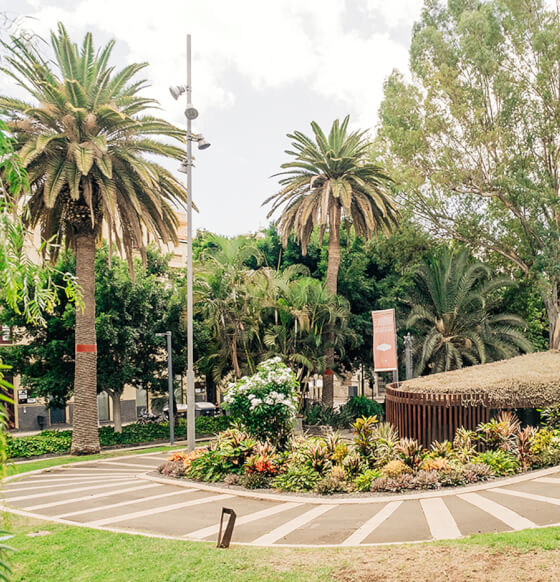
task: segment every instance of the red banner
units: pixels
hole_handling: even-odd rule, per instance
[[[393,371],[397,369],[396,331],[395,326],[395,313],[393,308],[388,310],[372,311],[373,325],[373,348],[374,372]]]

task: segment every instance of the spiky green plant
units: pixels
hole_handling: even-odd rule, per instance
[[[419,267],[416,276],[416,286],[410,299],[411,311],[406,322],[406,327],[415,329],[421,340],[414,343],[413,354],[416,362],[415,371],[416,375],[441,372],[461,368],[466,364],[477,364],[511,357],[519,353],[532,351],[532,345],[523,334],[524,320],[518,316],[499,312],[491,294],[498,289],[512,284],[511,280],[504,277],[491,278],[489,268],[480,262],[472,260],[466,250],[456,253],[447,249],[437,257]]]

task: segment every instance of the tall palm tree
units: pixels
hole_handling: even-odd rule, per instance
[[[405,326],[418,330],[422,340],[414,345],[413,353],[417,362],[415,368],[416,374],[441,372],[461,368],[466,364],[475,364],[512,357],[521,351],[531,352],[533,348],[522,332],[525,322],[516,315],[499,313],[499,307],[496,303],[494,291],[505,286],[511,285],[512,281],[504,277],[490,278],[490,270],[483,263],[471,261],[467,250],[455,254],[447,249],[438,257],[420,266],[416,274],[416,286],[411,299],[411,310]]]
[[[185,191],[170,173],[153,160],[153,155],[179,159],[184,155],[181,147],[159,141],[160,137],[184,140],[184,133],[173,125],[145,113],[158,102],[139,95],[147,83],[134,77],[146,64],[132,64],[119,71],[109,64],[114,41],[95,52],[91,34],[86,34],[81,47],[71,41],[63,25],[50,35],[55,59],[44,58],[33,44],[15,37],[3,45],[7,52],[2,70],[29,94],[31,103],[8,97],[0,97],[0,108],[5,112],[10,129],[15,136],[19,157],[28,174],[31,192],[24,202],[29,210],[29,226],[40,226],[42,236],[74,248],[76,255],[76,274],[83,293],[84,309],[76,312],[75,342],[76,346],[72,453],[83,454],[98,451],[96,384],[95,278],[94,271],[96,244],[102,236],[102,224],[107,223],[110,248],[115,240],[119,249],[124,251],[131,267],[133,249],[137,247],[144,258],[143,236],[146,229],[165,243],[176,240],[177,221],[172,205],[185,200]]]
[[[273,202],[269,217],[282,207],[279,225],[283,246],[287,245],[290,234],[294,234],[295,240],[300,243],[304,254],[313,231],[318,225],[321,239],[328,228],[328,262],[326,280],[327,289],[333,294],[337,294],[337,281],[341,257],[340,238],[340,228],[343,220],[349,229],[352,225],[357,235],[369,239],[377,231],[388,231],[397,223],[398,213],[388,189],[391,180],[369,157],[369,144],[363,131],[348,132],[349,115],[341,122],[335,120],[327,138],[316,122],[311,123],[314,140],[297,131],[288,135],[295,151],[285,151],[294,158],[281,166],[285,171],[279,173],[281,190],[263,203]],[[323,376],[323,401],[332,407],[333,401],[333,373]],[[327,368],[331,370],[334,366],[334,350],[331,346],[326,354]],[[329,335],[333,335],[332,327]]]

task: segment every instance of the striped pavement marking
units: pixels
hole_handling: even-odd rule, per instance
[[[80,510],[57,515],[56,518],[65,518],[91,512],[100,511],[133,504],[143,502],[148,503],[153,500],[169,497],[181,494],[187,494],[190,492],[182,490],[184,491],[176,491],[130,500],[106,505],[99,507],[88,508]]]
[[[303,505],[303,503],[288,502],[280,505],[245,515],[236,519],[236,526],[238,526],[249,523],[275,515]],[[185,537],[196,539],[203,539],[211,535],[218,533],[219,529],[219,525],[214,525],[194,531],[185,535]]]
[[[308,511],[263,535],[254,540],[250,545],[269,545],[274,543],[281,538],[286,536],[295,530],[337,506],[335,505],[318,505]]]
[[[52,475],[46,476],[41,478],[42,481],[47,482],[53,479],[58,479],[65,478],[67,479],[71,477],[78,479],[82,479],[87,480],[87,479],[104,478],[116,478],[122,476],[127,476],[129,477],[137,473],[137,471],[124,471],[116,473],[99,473],[95,474],[87,473],[53,473]],[[27,480],[25,481],[21,481],[21,483],[28,482]],[[38,479],[34,481],[38,481]]]
[[[458,494],[457,497],[481,509],[515,530],[536,527],[536,524],[505,507],[476,493]]]
[[[534,483],[535,482],[550,484],[556,484],[560,485],[560,478],[546,477],[540,477],[542,478],[538,478],[534,479]]]
[[[493,488],[488,490],[488,491],[522,498],[537,501],[560,506],[560,498],[553,498],[545,496],[518,491],[507,489],[497,488]]]
[[[432,537],[437,540],[444,539],[453,539],[461,537],[461,533],[451,513],[442,498],[428,498],[426,499],[421,499],[420,503],[427,521]]]
[[[121,467],[119,468],[100,466],[96,467],[74,467],[68,470],[84,472],[84,475],[88,474],[93,471],[97,471],[101,470],[109,474],[114,473],[125,472],[125,469]],[[134,467],[131,467],[131,470],[126,472],[137,472]]]
[[[352,534],[342,542],[341,546],[351,546],[360,544],[365,539],[376,529],[391,516],[394,511],[402,504],[402,501],[395,501],[387,504],[378,512],[361,526]]]
[[[89,522],[86,525],[90,527],[95,527],[109,524],[121,521],[125,521],[156,514],[175,510],[187,507],[231,498],[234,495],[226,494],[220,495],[213,495],[197,499],[161,507],[154,508],[127,514],[120,515]]]
[[[32,483],[34,484],[27,484],[27,481],[24,486],[5,488],[4,492],[10,493],[35,489],[44,489],[48,488],[59,487],[63,484],[76,485],[81,483],[85,483],[108,482],[107,478],[89,478],[85,479],[81,477],[69,479],[58,479],[45,482],[45,480],[39,480]]]
[[[102,464],[106,465],[106,464],[123,466],[128,467],[134,468],[153,469],[157,469],[157,465],[151,465],[137,464],[121,462],[111,461],[106,461]]]
[[[84,491],[97,489],[112,486],[124,485],[133,483],[137,480],[130,480],[127,478],[123,478],[118,480],[114,480],[109,483],[105,482],[97,485],[84,487],[78,487],[70,489],[60,490],[54,492],[40,493],[28,495],[6,498],[5,501],[11,503],[15,501],[21,501],[31,499],[56,495],[67,494]]]
[[[118,494],[118,495],[130,492],[141,490],[152,487],[158,484],[151,484],[149,485],[138,485],[133,487],[108,491],[96,494],[83,496],[75,498],[67,499],[31,506],[24,506],[25,511],[29,511],[54,507],[62,505],[66,505],[82,501],[86,501]]]

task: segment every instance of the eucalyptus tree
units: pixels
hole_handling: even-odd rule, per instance
[[[385,163],[392,167],[409,207],[436,232],[468,244],[478,255],[499,256],[504,266],[530,281],[539,291],[548,315],[550,348],[560,348],[560,18],[560,11],[544,0],[427,0],[414,30],[410,52],[411,73],[409,82],[397,71],[385,83],[385,97],[380,109],[381,126],[378,141],[386,153]]]
[[[341,223],[346,222],[348,232],[352,226],[357,235],[369,239],[378,231],[390,231],[397,221],[398,212],[389,190],[391,181],[381,167],[371,161],[369,154],[370,146],[364,131],[348,131],[349,115],[341,122],[335,120],[327,137],[316,122],[311,122],[314,138],[309,137],[298,131],[287,135],[292,141],[293,150],[285,151],[292,159],[281,166],[284,171],[279,173],[281,190],[266,200],[264,204],[273,203],[268,217],[281,210],[278,228],[281,233],[283,245],[287,245],[291,233],[300,244],[304,255],[315,226],[319,228],[321,238],[328,229],[328,264],[326,278],[326,287],[330,293],[336,294],[341,255],[340,234]],[[333,404],[333,391],[332,374],[327,374],[323,381],[323,401],[329,405]],[[326,352],[326,363],[328,370],[334,367],[334,349],[331,345]],[[332,327],[328,332],[332,337]]]
[[[411,310],[406,323],[406,327],[415,329],[420,341],[415,342],[413,352],[416,361],[415,374],[444,372],[470,365],[511,357],[519,353],[532,351],[532,346],[523,333],[525,322],[519,316],[500,312],[496,303],[494,291],[513,284],[510,278],[500,277],[491,278],[489,268],[480,262],[470,260],[468,250],[456,253],[447,250],[419,267],[416,274],[416,285],[410,297]]]
[[[6,54],[1,70],[27,92],[30,102],[1,96],[0,103],[16,141],[16,150],[29,178],[30,194],[25,201],[29,213],[27,222],[31,228],[40,227],[42,237],[73,248],[76,254],[76,274],[83,293],[84,308],[77,311],[75,334],[76,356],[74,389],[73,454],[98,452],[96,381],[97,364],[95,318],[95,262],[96,244],[102,236],[102,225],[106,223],[111,256],[113,242],[127,255],[131,271],[133,251],[136,247],[144,258],[144,232],[149,231],[165,243],[176,240],[177,220],[172,205],[184,201],[186,192],[170,172],[154,161],[154,156],[178,159],[184,156],[183,149],[160,138],[183,141],[185,132],[146,112],[158,103],[140,94],[147,83],[136,76],[147,64],[131,64],[118,71],[109,63],[114,41],[95,51],[91,33],[86,34],[80,47],[70,39],[63,25],[59,24],[50,39],[55,58],[45,58],[33,43],[16,37],[3,44]],[[50,258],[55,259],[57,246]]]

